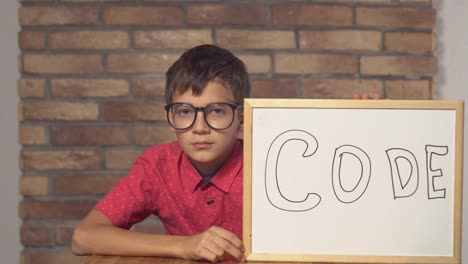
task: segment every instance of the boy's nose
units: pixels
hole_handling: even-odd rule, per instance
[[[206,122],[204,118],[204,114],[203,112],[199,112],[197,115],[194,123],[192,129],[193,132],[198,133],[208,132],[210,128]]]

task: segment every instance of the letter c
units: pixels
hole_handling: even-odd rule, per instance
[[[304,157],[308,157],[314,154],[318,148],[318,143],[315,137],[311,134],[305,131],[299,130],[289,130],[281,134],[274,139],[268,151],[265,168],[265,188],[267,197],[270,203],[276,208],[287,211],[295,211],[297,212],[310,210],[317,206],[321,202],[321,197],[315,193],[308,193],[304,199],[300,201],[294,201],[286,198],[281,192],[277,175],[277,165],[283,146],[292,140],[297,140],[302,141],[306,144],[306,148],[302,155]]]

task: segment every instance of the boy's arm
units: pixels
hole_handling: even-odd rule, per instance
[[[76,228],[73,234],[72,243],[73,252],[78,255],[94,254],[117,255],[146,256],[172,257],[199,260],[200,259],[206,259],[212,262],[222,260],[224,255],[227,254],[232,256],[239,261],[244,261],[245,257],[243,254],[243,244],[234,234],[224,229],[217,227],[213,227],[202,233],[189,237],[151,234],[135,232],[113,226],[111,221],[103,214],[94,208]]]

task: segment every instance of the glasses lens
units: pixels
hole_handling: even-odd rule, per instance
[[[188,104],[178,103],[174,104],[173,104],[170,110],[171,113],[169,120],[173,127],[177,129],[185,129],[191,126],[194,120],[195,116],[195,111],[194,107]]]
[[[217,103],[215,104],[211,104],[206,107],[204,112],[206,121],[212,128],[217,129],[225,129],[229,127],[232,123],[234,118],[234,111],[232,107],[228,104],[224,103]]]

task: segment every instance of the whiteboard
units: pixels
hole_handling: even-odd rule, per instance
[[[298,99],[246,99],[244,117],[244,241],[248,261],[305,261],[395,263],[460,263],[463,121],[463,102],[458,101],[328,100]]]

